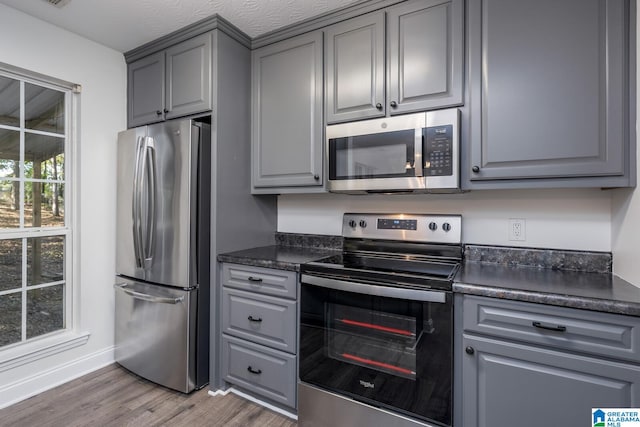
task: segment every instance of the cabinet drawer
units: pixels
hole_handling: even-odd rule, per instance
[[[222,276],[224,285],[229,287],[292,299],[296,299],[297,291],[297,273],[292,271],[281,270],[225,263],[223,266]]]
[[[634,317],[530,303],[469,296],[465,296],[463,304],[464,318],[463,322],[464,330],[492,336],[501,337],[532,343],[546,345],[561,349],[586,353],[637,362],[640,361],[640,319]]]
[[[222,356],[222,373],[225,380],[265,397],[275,402],[294,408],[296,407],[296,389],[297,385],[296,364],[296,356],[244,341],[236,338],[223,335]]]
[[[292,353],[296,353],[296,323],[297,307],[296,302],[248,292],[223,287],[222,322],[223,332],[231,335]]]

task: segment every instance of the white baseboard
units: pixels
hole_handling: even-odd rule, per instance
[[[114,347],[112,346],[99,351],[43,371],[15,382],[0,387],[0,409],[2,409],[38,394],[80,377],[94,371],[114,363]]]

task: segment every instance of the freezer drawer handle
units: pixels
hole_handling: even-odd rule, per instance
[[[250,373],[255,374],[261,374],[262,372],[262,370],[260,369],[255,370],[250,366],[249,365],[247,369]]]
[[[262,278],[258,278],[251,276],[249,276],[248,279],[249,281],[257,283],[261,283],[263,279]]]
[[[255,318],[251,315],[249,315],[248,318],[249,321],[254,322],[262,322],[262,318],[258,317],[259,318]]]
[[[566,327],[561,325],[545,325],[538,321],[533,321],[531,325],[537,328],[549,330],[559,332],[564,332],[566,331]]]
[[[174,304],[178,304],[184,300],[184,296],[174,298],[158,297],[138,292],[133,291],[129,289],[126,289],[127,283],[113,285],[113,286],[122,290],[122,291],[136,299],[142,300],[155,303]]]

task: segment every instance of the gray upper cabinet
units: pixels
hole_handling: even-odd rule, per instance
[[[318,31],[299,36],[257,49],[252,52],[252,193],[309,192],[309,187],[323,188],[323,111],[322,32]]]
[[[211,33],[206,33],[137,60],[128,64],[128,127],[132,127],[196,113],[211,110]]]
[[[629,66],[630,43],[629,2],[625,0],[481,0],[469,2],[469,44],[470,102],[468,139],[469,159],[463,166],[463,179],[469,188],[504,188],[508,186],[635,186],[635,151],[630,149],[630,135],[634,132],[629,120],[630,102]]]
[[[385,12],[375,12],[328,27],[325,31],[326,47],[326,78],[327,122],[331,123],[385,116],[385,53],[384,34]]]
[[[463,0],[414,0],[389,8],[388,13],[388,88],[387,101],[390,114],[397,114],[463,104],[464,19]]]
[[[165,106],[167,110],[165,118],[169,119],[211,109],[211,34],[207,33],[191,39],[169,48],[165,51],[166,71],[166,99]]]
[[[464,55],[463,50],[463,2],[459,0],[414,0],[336,24],[326,28],[327,122],[332,123],[439,108],[462,104],[463,70]],[[385,15],[388,25],[385,29]],[[385,51],[385,38],[388,46]]]
[[[159,52],[133,62],[128,65],[128,122],[130,128],[136,126],[154,122],[161,120],[163,115],[165,92],[165,79],[164,52]]]

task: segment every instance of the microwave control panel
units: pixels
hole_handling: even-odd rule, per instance
[[[449,176],[453,174],[453,125],[443,125],[426,128],[424,136],[424,176]]]

